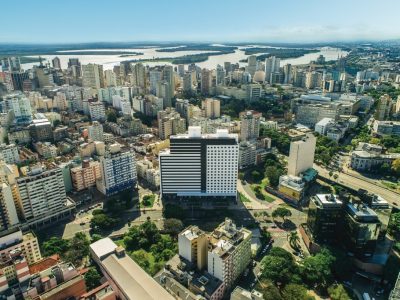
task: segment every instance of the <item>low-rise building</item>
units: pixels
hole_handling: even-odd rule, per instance
[[[4,160],[7,164],[16,164],[20,162],[20,156],[19,158],[18,147],[14,144],[5,145],[7,144],[1,144],[0,147],[0,160]]]
[[[254,290],[250,291],[246,290],[239,286],[237,286],[233,291],[231,294],[230,300],[260,300],[264,299],[263,296],[264,295],[256,290]]]
[[[360,142],[356,149],[351,153],[351,160],[350,165],[352,169],[359,171],[370,171],[380,167],[385,163],[390,164],[396,159],[400,158],[400,153],[384,153],[384,150],[382,146],[366,143]]]
[[[96,161],[90,161],[89,159],[85,159],[82,161],[82,165],[70,169],[71,175],[72,185],[76,191],[80,191],[88,188],[96,186],[96,181],[101,179],[100,163]]]
[[[389,135],[400,135],[400,122],[398,121],[383,121],[375,120],[373,124],[372,133],[378,135],[382,136]]]
[[[305,190],[305,184],[302,178],[298,176],[288,175],[282,175],[279,179],[279,192],[280,192],[292,199],[298,202],[299,201],[303,198]]]

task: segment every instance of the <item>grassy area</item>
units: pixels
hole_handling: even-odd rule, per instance
[[[383,180],[380,182],[385,186],[389,188],[394,190],[398,190],[400,189],[400,185],[399,183],[395,183]]]
[[[268,178],[264,178],[261,182],[260,184],[251,184],[251,188],[255,194],[258,199],[261,200],[266,201],[270,203],[276,200],[273,198],[266,192],[265,187],[268,186],[269,183]]]
[[[144,207],[148,208],[153,207],[154,202],[156,197],[154,194],[147,194],[149,195],[144,195],[142,200],[140,204],[140,207]]]
[[[250,202],[250,200],[245,196],[241,193],[239,193],[239,198],[241,202],[245,203],[246,202]]]

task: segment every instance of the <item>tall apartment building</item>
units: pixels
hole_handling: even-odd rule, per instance
[[[164,110],[157,113],[158,127],[158,132],[160,139],[166,139],[173,135],[183,133],[186,131],[186,119],[182,118],[180,114],[172,108],[168,108]]]
[[[156,94],[157,89],[157,85],[162,79],[162,73],[160,70],[154,69],[156,70],[150,70],[149,74],[150,88],[150,93],[154,95]]]
[[[251,242],[252,232],[245,228],[238,229],[231,219],[226,218],[224,222],[217,227],[210,236],[209,242],[208,259],[208,265],[207,269],[210,274],[224,282],[227,289],[232,288],[234,283],[239,277],[244,272],[251,260]]]
[[[0,160],[2,160],[6,162],[4,163],[11,164],[16,164],[20,162],[19,154],[18,151],[18,147],[14,144],[5,145],[7,144],[1,144],[0,147]]]
[[[82,161],[82,165],[70,169],[71,175],[72,185],[76,191],[80,191],[88,188],[96,186],[96,181],[101,179],[100,163],[96,161],[90,161],[86,159]]]
[[[4,100],[1,104],[2,112],[7,112],[12,111],[17,124],[29,124],[32,120],[32,111],[29,99],[23,94],[12,94],[4,96]]]
[[[35,118],[29,126],[29,132],[33,141],[38,142],[46,142],[44,141],[52,142],[54,138],[53,135],[53,131],[51,123],[43,114],[37,114],[36,113]]]
[[[315,150],[316,146],[316,138],[313,134],[309,133],[300,140],[296,141],[292,141],[290,145],[290,150],[288,160],[288,175],[299,176],[299,174],[307,170],[308,169],[313,167]]]
[[[91,63],[86,65],[82,65],[82,83],[84,87],[93,88],[104,88],[104,79],[103,66],[98,64],[93,64]]]
[[[172,107],[172,96],[170,87],[170,83],[164,80],[157,82],[156,95],[156,96],[163,99],[163,107],[165,108]]]
[[[133,189],[137,181],[135,157],[134,153],[130,151],[121,151],[121,145],[116,143],[109,146],[108,151],[105,156],[100,159],[102,179],[96,183],[99,191],[108,196],[129,189]]]
[[[51,221],[70,214],[75,207],[75,205],[66,195],[62,171],[61,169],[57,167],[45,170],[42,166],[34,166],[28,171],[26,175],[17,179],[17,184],[19,193],[18,206],[20,206],[21,214],[25,222],[31,225],[35,225],[42,222]]]
[[[103,131],[103,127],[102,124],[96,121],[93,121],[92,126],[91,124],[88,128],[88,137],[93,141],[104,141]]]
[[[103,121],[106,119],[105,108],[102,102],[89,102],[89,111],[92,121]]]
[[[189,127],[189,134],[170,136],[170,151],[160,152],[161,196],[166,199],[193,197],[204,197],[220,199],[236,199],[239,153],[238,136],[235,134],[229,134],[227,130],[219,129],[216,134],[201,135],[201,127]]]
[[[246,69],[249,74],[253,77],[255,72],[257,71],[257,56],[255,55],[250,55],[247,59],[248,64]]]
[[[274,57],[276,56],[272,56],[265,59],[265,81],[269,83],[271,82],[271,78],[273,74],[279,72],[280,68],[280,58]]]
[[[319,88],[321,87],[322,79],[322,74],[318,72],[313,71],[311,72],[307,72],[306,75],[306,88],[309,89]]]
[[[203,231],[196,226],[192,225],[188,227],[178,235],[178,243],[179,255],[192,263],[196,265],[198,270],[204,270],[207,266],[208,239],[208,235]]]
[[[259,137],[260,125],[260,120],[262,116],[262,114],[258,112],[251,110],[243,112],[240,113],[241,126],[240,133],[240,140],[243,141],[247,141],[256,139]]]
[[[146,67],[141,63],[137,63],[132,66],[133,84],[137,87],[138,87],[144,90],[146,89],[147,81],[147,76]]]
[[[212,81],[212,74],[210,70],[204,68],[201,72],[201,94],[205,95],[209,95],[211,93]]]
[[[378,102],[378,105],[375,114],[375,120],[383,121],[388,119],[392,111],[394,104],[390,96],[386,94],[382,96],[381,96]]]
[[[13,196],[12,189],[9,185],[3,182],[4,183],[0,183],[0,232],[9,229],[18,225],[19,224],[19,220],[16,209]]]
[[[169,87],[169,97],[172,98],[174,97],[175,91],[175,86],[174,73],[173,66],[169,65],[165,65],[163,69],[163,80],[167,82]]]
[[[260,98],[264,96],[265,92],[261,84],[257,83],[252,83],[254,84],[247,84],[246,87],[246,100],[249,102],[256,101],[260,99]]]
[[[220,116],[220,101],[216,99],[208,98],[202,101],[202,109],[204,112],[204,117],[209,118],[219,118]]]
[[[112,70],[107,70],[105,71],[104,72],[104,77],[105,85],[106,87],[117,86],[118,78],[116,73]]]

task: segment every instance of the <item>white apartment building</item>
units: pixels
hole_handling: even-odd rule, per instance
[[[201,127],[189,127],[189,133],[170,137],[170,151],[160,152],[161,196],[165,198],[186,197],[203,197],[214,198],[236,199],[236,194],[238,170],[239,151],[238,138],[237,134],[229,134],[227,130],[219,129],[216,134],[211,134],[201,135]]]
[[[89,102],[89,111],[92,121],[104,121],[106,118],[104,105],[100,102]]]
[[[2,111],[5,112],[13,111],[14,117],[17,124],[29,124],[32,120],[32,111],[30,101],[24,94],[20,93],[21,94],[14,94],[6,95],[4,98],[4,106],[2,107]]]
[[[288,159],[288,175],[299,176],[299,174],[307,170],[308,169],[313,167],[315,150],[316,146],[316,138],[313,134],[309,133],[300,140],[296,141],[292,141],[290,145],[290,151]]]
[[[83,87],[94,88],[104,88],[104,81],[103,66],[98,64],[93,64],[91,63],[86,65],[82,65],[82,81]]]
[[[243,141],[247,141],[256,139],[259,137],[260,125],[260,120],[262,116],[262,114],[258,112],[251,110],[243,112],[240,113],[241,128],[240,126],[240,140]]]
[[[19,158],[18,147],[14,144],[5,145],[7,144],[1,144],[0,147],[0,160],[4,160],[7,164],[16,164],[20,162],[20,156]]]
[[[104,141],[103,131],[103,127],[102,124],[96,121],[94,121],[88,128],[88,137],[93,141]]]
[[[335,123],[334,119],[330,118],[323,118],[322,120],[318,122],[315,126],[315,132],[317,132],[322,135],[326,135],[327,132],[329,128],[333,127]]]
[[[111,144],[105,156],[100,159],[102,178],[101,180],[97,182],[97,187],[99,191],[108,196],[112,195],[124,190],[133,189],[136,183],[137,179],[135,156],[133,152],[129,151],[121,152],[121,144]]]
[[[208,98],[202,101],[202,109],[204,112],[204,117],[209,118],[219,118],[220,116],[220,101],[216,99]]]

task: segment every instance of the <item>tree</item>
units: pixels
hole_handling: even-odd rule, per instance
[[[97,268],[91,268],[85,273],[84,277],[86,285],[89,291],[99,286],[101,283],[100,281],[102,276],[99,273],[96,269]]]
[[[267,256],[264,257],[261,263],[263,268],[262,277],[276,283],[286,284],[297,280],[297,276],[298,269],[295,263],[292,254],[282,248],[277,247],[273,247]]]
[[[301,272],[305,281],[311,288],[316,286],[321,288],[326,289],[333,279],[332,272],[332,267],[335,260],[331,253],[328,249],[324,248],[318,253],[316,255],[305,258],[302,262]]]
[[[388,174],[389,173],[391,169],[390,165],[387,162],[383,163],[380,167],[380,173],[384,174]]]
[[[56,119],[55,121],[54,119],[53,126],[54,128],[58,127],[61,123],[61,121]]]
[[[395,159],[392,163],[391,168],[394,173],[399,176],[400,176],[400,158]]]
[[[351,298],[345,289],[343,285],[339,284],[337,284],[330,286],[328,289],[328,293],[331,300],[351,300]]]
[[[44,242],[42,246],[43,254],[46,257],[55,254],[64,255],[62,254],[66,253],[69,247],[69,241],[56,237],[51,237],[48,241]]]
[[[282,291],[282,295],[284,300],[310,300],[315,299],[314,297],[307,294],[307,290],[304,286],[297,284],[287,284]]]
[[[181,220],[173,218],[169,218],[171,219],[165,219],[164,222],[164,229],[165,231],[174,235],[176,235],[180,232],[181,232],[183,228],[183,224]]]
[[[83,259],[89,255],[89,248],[90,242],[86,234],[82,232],[79,232],[75,234],[75,236],[70,240],[69,247],[69,248],[66,254],[65,253],[66,260],[71,262],[75,265],[80,265]]]
[[[262,178],[262,177],[261,173],[256,170],[255,170],[251,172],[251,174],[253,182],[259,182]]]
[[[110,122],[116,123],[117,121],[117,115],[115,111],[116,110],[108,110],[107,113],[107,121]]]
[[[262,279],[261,278],[260,283],[256,288],[256,290],[260,291],[263,295],[263,299],[266,300],[283,300],[283,299],[278,288],[271,282],[265,279]]]
[[[388,226],[388,230],[390,234],[397,238],[400,234],[400,212],[395,212],[397,213],[392,213],[390,219]]]
[[[283,222],[285,222],[286,217],[290,217],[292,214],[290,210],[284,207],[277,207],[272,213],[272,217],[274,218],[278,217],[282,218]]]
[[[115,227],[118,222],[117,219],[112,218],[103,213],[99,213],[94,215],[91,221],[91,227],[94,228],[98,228],[101,230],[110,230]]]
[[[288,236],[289,243],[292,248],[294,249],[298,249],[299,247],[299,242],[300,240],[297,231],[291,231]]]
[[[271,186],[273,187],[277,187],[279,184],[279,178],[283,173],[282,169],[278,169],[278,168],[274,166],[270,166],[266,168],[265,174],[267,177]]]
[[[334,174],[333,177],[335,181],[337,180],[339,176],[337,175],[339,174]]]

